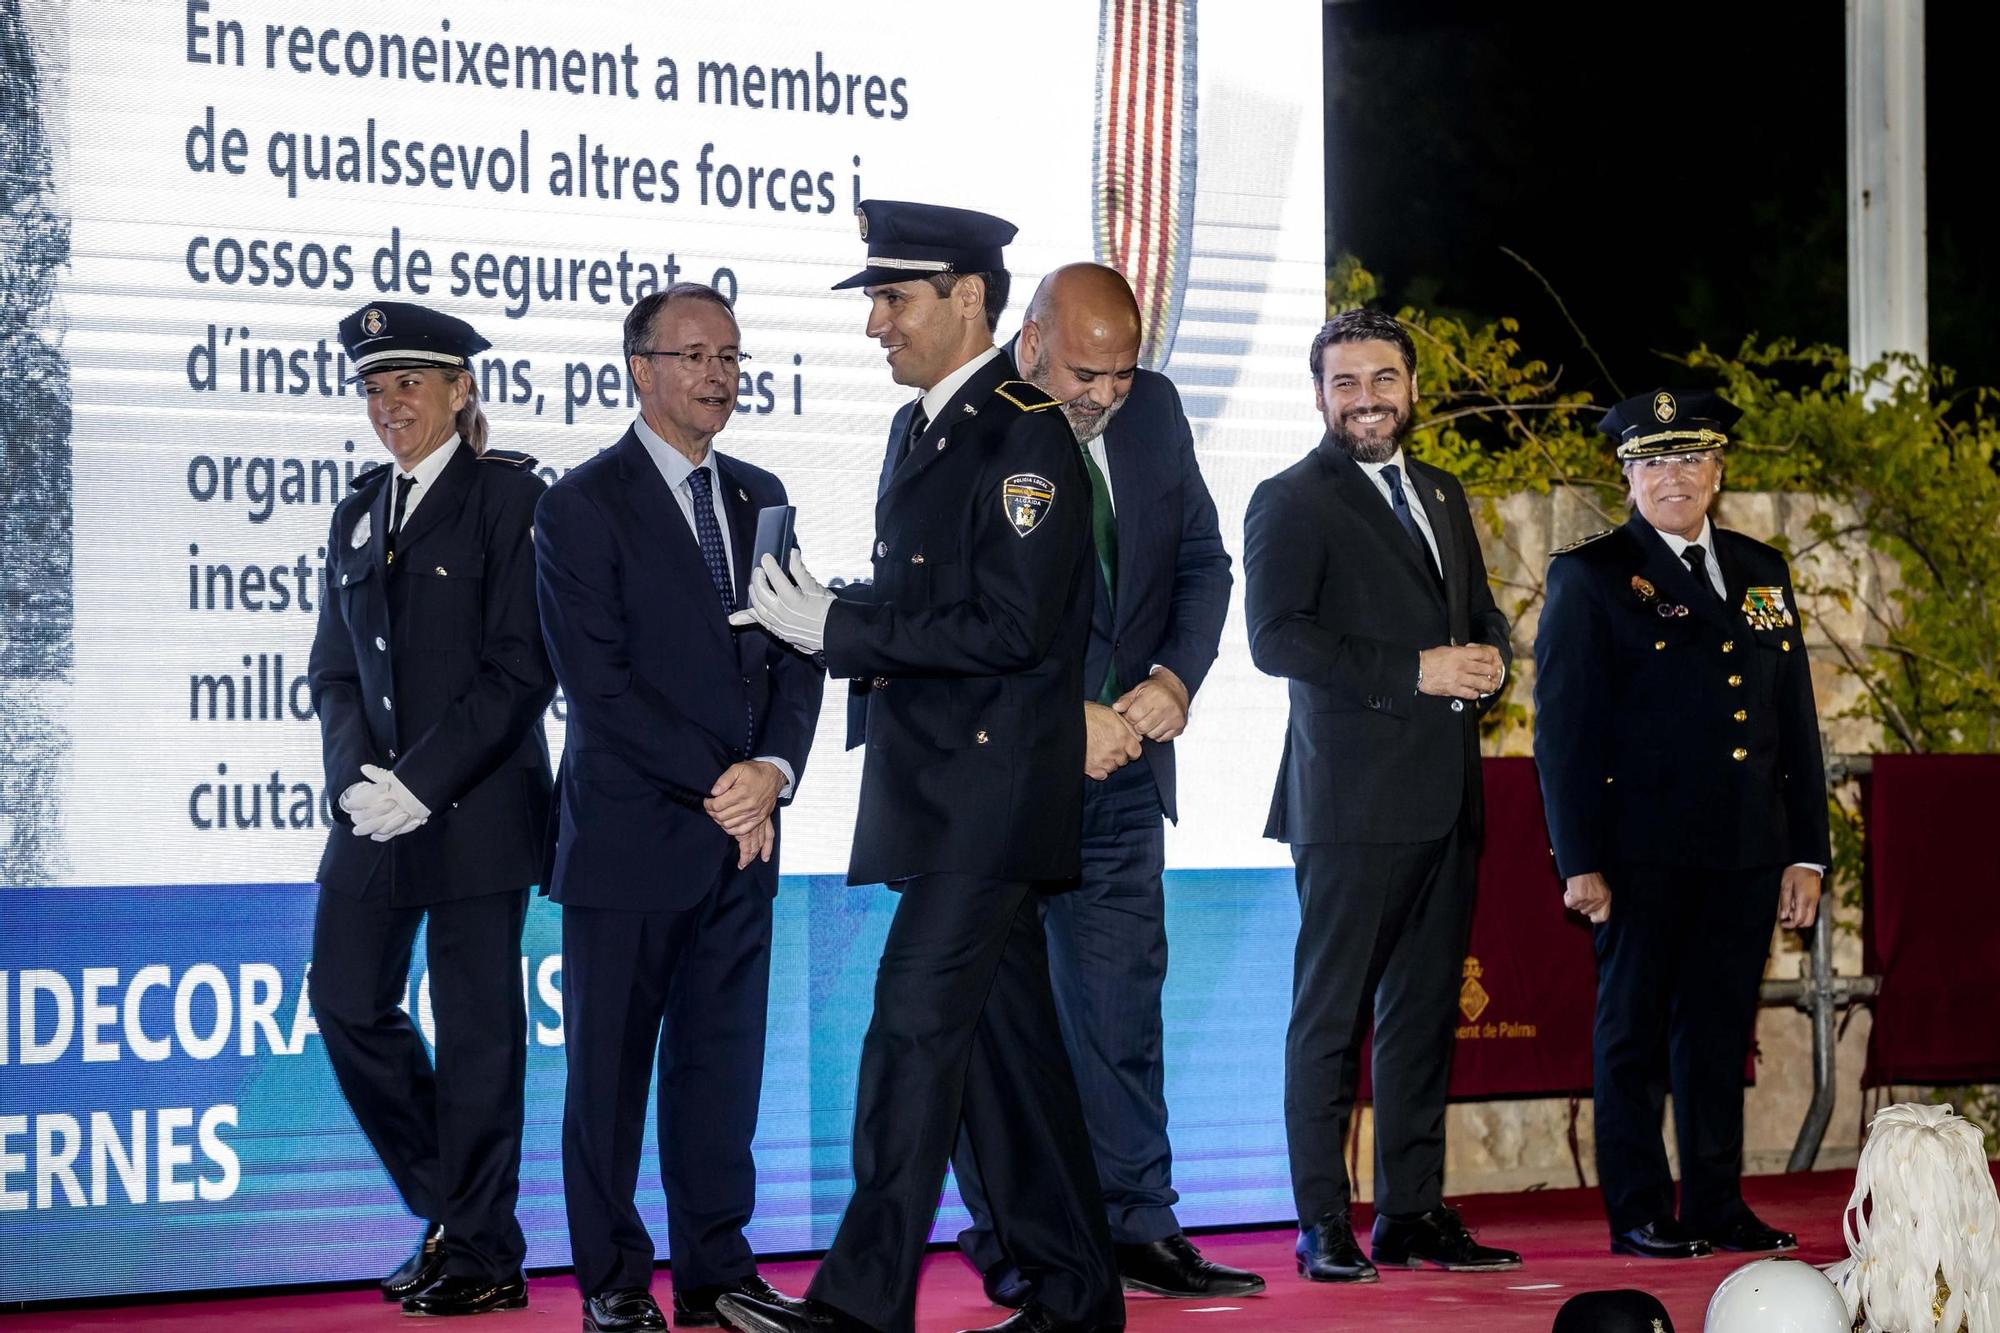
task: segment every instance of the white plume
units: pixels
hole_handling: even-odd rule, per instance
[[[2000,1203],[1979,1127],[1954,1113],[1951,1107],[1906,1103],[1887,1106],[1872,1119],[1842,1224],[1850,1256],[1825,1270],[1842,1295],[1860,1333],[2000,1333]],[[1950,1294],[1939,1317],[1934,1314],[1940,1273]]]

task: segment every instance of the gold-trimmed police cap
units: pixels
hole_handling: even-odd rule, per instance
[[[359,308],[340,322],[337,335],[350,364],[349,383],[386,369],[425,368],[468,369],[471,358],[492,345],[463,320],[413,303],[380,301]]]
[[[1702,389],[1660,389],[1619,402],[1604,415],[1598,428],[1617,441],[1616,455],[1620,462],[1659,455],[1700,452],[1721,448],[1729,442],[1727,433],[1741,416],[1741,410],[1711,391]]]
[[[833,290],[910,281],[945,273],[962,274],[1004,270],[1003,249],[1018,233],[1015,225],[993,215],[960,208],[903,201],[869,199],[859,204],[858,219],[861,238],[867,243],[867,268],[833,285]]]

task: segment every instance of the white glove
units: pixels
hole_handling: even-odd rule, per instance
[[[730,623],[741,628],[757,624],[774,636],[806,652],[815,654],[824,647],[826,619],[836,598],[821,585],[804,566],[800,553],[792,552],[789,581],[773,556],[767,554],[748,580],[750,608],[730,615]]]
[[[375,794],[363,793],[357,801],[368,802],[354,812],[356,836],[366,835],[377,841],[386,841],[422,826],[430,818],[431,810],[406,787],[393,771],[366,763],[361,770]]]
[[[352,785],[343,791],[338,800],[339,807],[351,816],[373,804],[379,791],[373,784],[365,779]]]

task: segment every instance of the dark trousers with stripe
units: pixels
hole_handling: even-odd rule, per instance
[[[987,1191],[997,1235],[1008,1253],[1041,1275],[1041,1304],[1058,1319],[1085,1325],[1123,1326],[1123,1307],[1089,1144],[1054,1005],[1035,884],[939,873],[905,880],[878,969],[873,1016],[862,1049],[853,1140],[855,1192],[807,1294],[884,1333],[911,1333],[919,1269],[961,1120]]]
[[[1285,1114],[1295,1202],[1302,1227],[1347,1210],[1352,1192],[1344,1158],[1363,1044],[1373,1018],[1372,1083],[1375,1114],[1375,1208],[1381,1214],[1410,1217],[1441,1206],[1447,1089],[1456,1031],[1458,995],[1474,900],[1475,851],[1456,826],[1443,840],[1408,844],[1314,843],[1293,847],[1301,921],[1295,953],[1293,1004],[1286,1049]]]
[[[509,1279],[521,1269],[526,1244],[516,1219],[526,1059],[526,1020],[519,949],[528,897],[527,890],[482,895],[421,908],[392,906],[385,872],[358,898],[321,890],[316,911],[309,997],[337,1080],[360,1125],[413,1215],[444,1226],[447,1274]],[[434,1062],[411,1016],[400,1009],[408,983],[415,935],[425,916],[430,1005],[437,1036]]]
[[[1671,1089],[1681,1172],[1678,1218],[1698,1233],[1720,1229],[1741,1214],[1744,1074],[1755,1023],[1758,993],[1775,924],[1781,869],[1721,871],[1634,865],[1606,871],[1612,895],[1611,917],[1594,930],[1599,979],[1594,1038],[1594,1117],[1597,1167],[1610,1227],[1615,1234],[1676,1216],[1675,1188],[1661,1133],[1665,1096]]]
[[[1137,761],[1117,770],[1103,782],[1085,780],[1082,879],[1077,890],[1046,897],[1041,904],[1054,997],[1085,1116],[1113,1244],[1143,1244],[1178,1233],[1165,1096],[1161,1000],[1168,960],[1164,892],[1164,816],[1151,766]],[[984,1272],[1008,1258],[999,1245],[989,1204],[967,1138],[961,1134],[952,1169],[974,1224],[959,1235],[960,1248]]]
[[[568,1076],[562,1134],[565,1201],[578,1286],[585,1296],[650,1285],[656,1249],[634,1200],[656,1060],[659,1155],[675,1284],[683,1289],[732,1281],[757,1271],[744,1231],[755,1209],[756,1179],[752,1148],[760,1100],[766,1033],[772,901],[747,872],[726,875],[717,890],[686,911],[638,912],[567,905],[563,908],[565,1038]]]

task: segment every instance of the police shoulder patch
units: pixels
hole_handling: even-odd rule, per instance
[[[993,391],[996,396],[1003,399],[1024,412],[1037,412],[1061,406],[1060,402],[1045,391],[1029,382],[1020,380],[1008,380],[996,385]]]
[[[366,485],[388,471],[391,465],[387,462],[381,462],[363,469],[354,476],[349,484],[351,489],[358,489]]]
[[[521,452],[488,448],[478,455],[479,461],[504,464],[511,467],[523,469],[532,468],[537,461],[535,457]]]
[[[1616,529],[1607,528],[1594,532],[1555,549],[1550,552],[1551,555],[1562,555],[1578,550],[1612,534]]]
[[[1053,507],[1057,489],[1048,478],[1032,473],[1017,473],[1002,480],[1000,497],[1003,513],[1016,536],[1025,537],[1037,528]]]

